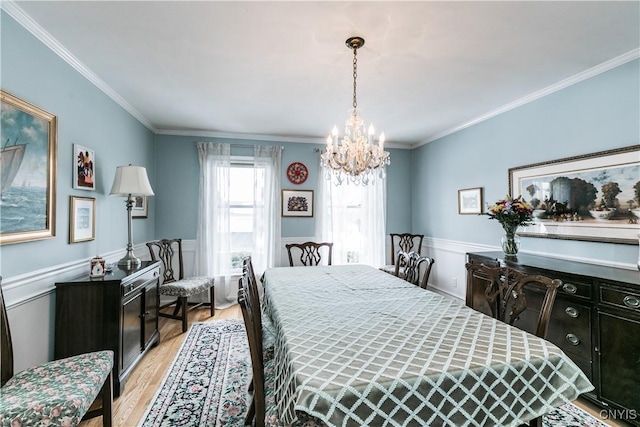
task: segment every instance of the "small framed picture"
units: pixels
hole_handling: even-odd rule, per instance
[[[94,240],[95,238],[95,198],[70,196],[70,220],[69,243],[75,243]]]
[[[137,196],[132,196],[134,202],[132,208],[132,218],[136,218],[140,219],[148,217],[148,197],[139,195]]]
[[[282,217],[313,217],[314,213],[314,209],[313,190],[286,190],[282,189]]]
[[[95,151],[78,144],[73,144],[73,151],[74,170],[73,175],[73,188],[87,190],[95,190]]]
[[[464,189],[458,190],[458,214],[482,214],[482,206],[483,202],[482,197],[482,187],[474,188]]]

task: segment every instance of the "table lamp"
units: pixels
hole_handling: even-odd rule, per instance
[[[152,196],[154,193],[150,185],[145,168],[140,166],[130,166],[118,166],[110,193],[110,195],[123,196],[127,197],[126,203],[128,218],[128,242],[125,256],[118,261],[118,266],[127,270],[131,270],[139,266],[141,263],[140,259],[135,256],[133,252],[132,233],[132,209],[134,202],[132,196]]]

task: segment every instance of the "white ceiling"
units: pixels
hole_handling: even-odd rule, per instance
[[[43,39],[54,38],[46,42],[155,132],[227,136],[322,142],[334,124],[342,125],[352,102],[352,52],[343,42],[354,34],[365,38],[366,45],[358,51],[358,104],[365,119],[384,131],[391,146],[416,146],[638,57],[640,42],[640,1],[573,1],[495,2],[475,1],[299,2],[143,1],[16,1],[3,4],[4,9]]]

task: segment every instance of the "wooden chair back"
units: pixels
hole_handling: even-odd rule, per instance
[[[249,256],[244,258],[242,262],[243,266],[243,274],[242,274],[239,288],[243,289],[245,293],[245,298],[248,299],[251,306],[255,308],[255,322],[261,334],[262,334],[262,321],[260,299],[258,285],[252,263],[252,258]],[[258,343],[260,354],[263,354],[263,342],[262,335]]]
[[[391,241],[391,264],[396,264],[396,255],[398,251],[407,252],[414,251],[421,255],[422,244],[424,235],[420,234],[402,233],[390,233]]]
[[[154,261],[160,260],[161,264],[161,269],[162,279],[161,284],[168,283],[184,279],[184,269],[181,238],[174,239],[163,239],[156,241],[147,242],[146,244],[149,249],[151,260]]]
[[[265,423],[265,401],[264,378],[264,365],[262,349],[262,330],[256,319],[260,316],[259,308],[254,305],[252,299],[249,295],[249,286],[246,282],[247,277],[244,274],[240,279],[241,285],[238,294],[238,302],[240,306],[245,324],[249,346],[252,368],[252,372],[253,396],[251,406],[245,424],[250,424],[254,418],[256,427],[264,427]]]
[[[531,291],[535,287],[544,290],[544,297],[541,304],[535,331],[536,336],[542,338],[546,337],[549,322],[558,289],[562,284],[561,280],[539,275],[529,275],[506,266],[498,265],[487,265],[483,263],[478,263],[473,260],[465,265],[469,274],[476,274],[482,276],[487,282],[484,294],[492,313],[493,317],[508,324],[513,325],[527,308],[525,286]]]
[[[8,320],[7,313],[1,286],[2,279],[0,276],[0,372],[1,370],[0,386],[3,386],[14,374],[13,370],[14,366],[12,343],[11,335]]]
[[[427,289],[428,280],[434,261],[432,258],[424,257],[417,252],[413,251],[408,252],[398,251],[396,264],[395,265],[395,275],[402,278],[406,281],[422,288]]]
[[[286,248],[288,253],[289,263],[292,268],[295,265],[294,260],[294,253],[299,253],[299,260],[302,266],[314,266],[321,265],[323,256],[326,255],[327,265],[332,265],[332,251],[333,243],[325,242],[320,242],[320,243],[308,241],[300,244],[292,243],[294,244],[286,244]]]

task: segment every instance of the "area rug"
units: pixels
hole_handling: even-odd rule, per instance
[[[251,367],[247,341],[243,320],[225,320],[205,323],[193,323],[182,345],[153,400],[138,426],[143,427],[169,427],[178,426],[201,427],[240,427],[244,425],[244,420],[249,401],[248,386],[251,379]],[[555,410],[542,418],[544,427],[608,427],[576,406],[569,404]]]

